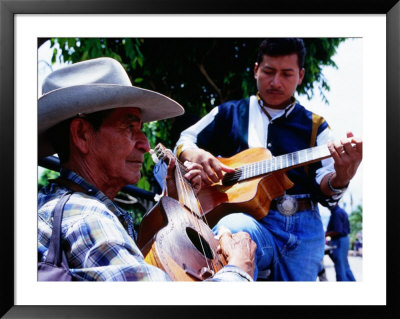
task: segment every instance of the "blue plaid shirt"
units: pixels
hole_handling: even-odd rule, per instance
[[[76,280],[125,281],[149,280],[154,281],[166,281],[170,280],[167,274],[158,268],[146,263],[142,254],[135,242],[135,233],[131,215],[119,207],[98,189],[73,172],[66,169],[61,169],[60,174],[63,178],[68,179],[86,189],[88,193],[74,192],[64,207],[62,225],[62,246],[67,255],[70,272]],[[38,261],[45,261],[52,231],[52,217],[55,206],[62,195],[70,189],[54,183],[50,183],[40,190],[38,196]],[[227,265],[214,276],[210,281],[251,281],[250,276],[238,267]]]

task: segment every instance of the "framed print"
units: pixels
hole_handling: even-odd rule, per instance
[[[395,262],[398,241],[394,229],[398,222],[395,190],[398,178],[398,164],[399,109],[400,5],[397,0],[387,1],[326,1],[317,4],[313,1],[287,1],[283,3],[235,1],[228,7],[224,2],[171,0],[166,3],[159,1],[68,1],[0,1],[1,34],[0,63],[0,161],[2,188],[0,192],[3,230],[0,234],[3,245],[1,296],[1,315],[6,318],[75,317],[121,318],[134,317],[243,316],[254,311],[277,315],[307,316],[311,311],[322,315],[347,317],[363,314],[373,314],[385,318],[399,313],[396,297],[397,268]],[[288,34],[303,37],[347,37],[362,38],[362,59],[363,111],[362,116],[365,147],[363,163],[363,196],[365,205],[366,241],[363,280],[352,285],[345,283],[307,283],[254,282],[241,286],[236,283],[207,284],[194,286],[183,283],[115,283],[38,283],[35,279],[37,256],[36,250],[37,170],[37,46],[39,38],[106,37],[141,37],[156,38],[167,37],[220,38],[225,37],[260,38],[268,36],[283,36]]]

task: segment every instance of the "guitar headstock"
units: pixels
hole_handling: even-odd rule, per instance
[[[150,151],[151,156],[154,162],[154,163],[158,163],[160,160],[168,162],[169,161],[169,157],[172,156],[171,152],[169,151],[168,150],[163,144],[160,143],[156,145],[155,149]]]

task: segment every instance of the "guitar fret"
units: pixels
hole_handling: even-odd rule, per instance
[[[259,164],[258,161],[255,165],[256,175],[259,175],[260,173],[259,168]]]
[[[304,152],[299,151],[299,163],[303,163],[304,161]]]
[[[244,165],[240,169],[240,176],[237,180],[243,180],[283,169],[292,167],[300,165],[320,159],[322,159],[330,156],[330,152],[326,145],[324,145],[302,150],[301,150],[271,158],[266,160]]]
[[[255,165],[256,176],[257,175],[261,174],[260,173],[259,170],[259,166],[257,162]]]

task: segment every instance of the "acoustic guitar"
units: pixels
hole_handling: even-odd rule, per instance
[[[331,156],[330,152],[327,145],[323,145],[310,148],[275,157],[273,157],[269,150],[264,148],[253,148],[245,150],[229,158],[217,158],[220,162],[235,169],[235,173],[226,173],[221,181],[205,187],[197,194],[203,213],[206,217],[210,226],[213,227],[221,218],[230,213],[235,212],[246,212],[258,220],[266,216],[269,210],[271,201],[276,197],[284,195],[285,191],[293,186],[293,184],[284,172],[290,169],[319,161]]]
[[[218,241],[209,226],[202,212],[198,201],[189,182],[183,176],[187,169],[176,158],[175,177],[178,195],[178,201],[164,194],[159,201],[143,218],[138,231],[137,243],[143,254],[147,263],[151,264],[163,270],[175,281],[202,281],[213,275],[227,263],[224,257],[217,253]],[[163,145],[158,144],[154,151],[153,159],[167,162],[172,153],[168,152]]]

